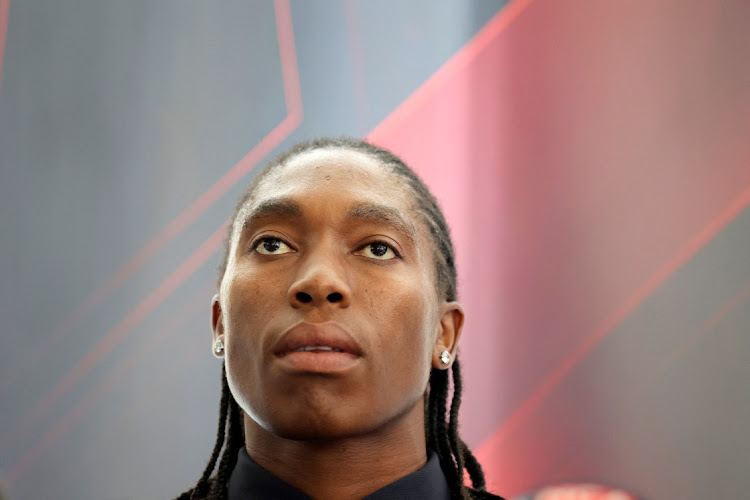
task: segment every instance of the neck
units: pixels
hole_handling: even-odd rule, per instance
[[[424,431],[424,405],[418,404],[413,411],[381,429],[362,435],[323,440],[295,440],[282,438],[264,429],[245,414],[244,419],[246,447],[251,458],[261,466],[279,478],[303,492],[315,500],[342,500],[359,499],[423,467],[426,462],[426,447]]]

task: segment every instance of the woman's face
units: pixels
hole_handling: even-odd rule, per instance
[[[459,305],[438,300],[435,281],[433,244],[411,201],[411,194],[396,175],[379,166],[374,159],[362,153],[338,148],[306,152],[266,175],[236,220],[226,273],[214,309],[214,336],[226,342],[225,361],[230,388],[239,406],[262,428],[276,435],[294,439],[346,437],[372,432],[408,414],[422,418],[422,400],[432,366],[444,368],[437,356],[446,348],[453,352],[464,317]]]

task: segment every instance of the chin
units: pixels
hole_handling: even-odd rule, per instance
[[[345,439],[354,437],[358,435],[357,433],[347,432],[335,429],[327,428],[320,428],[311,426],[302,428],[298,426],[294,427],[278,426],[268,430],[278,437],[293,441],[331,441]]]
[[[342,412],[318,411],[307,408],[302,411],[291,411],[287,409],[281,417],[267,419],[266,430],[282,438],[292,440],[334,440],[355,437],[372,431],[378,425],[366,421],[365,416],[344,414]]]

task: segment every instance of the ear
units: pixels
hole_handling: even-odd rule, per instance
[[[433,351],[432,362],[432,367],[438,369],[448,369],[452,364],[456,356],[458,342],[463,329],[465,314],[462,306],[457,302],[445,302],[441,307],[441,316],[438,334]],[[441,358],[441,354],[446,350],[450,355],[450,360],[446,364]]]
[[[218,340],[225,344],[226,342],[224,328],[223,313],[218,294],[215,294],[212,299],[212,316],[211,320],[212,324],[213,339],[212,344],[212,351],[216,357],[222,358],[224,353],[218,353],[215,347]]]

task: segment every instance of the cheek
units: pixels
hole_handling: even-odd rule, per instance
[[[274,309],[269,307],[271,303],[286,299],[283,291],[268,273],[262,273],[250,270],[236,272],[222,289],[225,297],[225,323],[228,338],[233,335],[240,334],[244,335],[249,326],[263,324],[258,322],[267,316]]]
[[[225,361],[229,377],[233,380],[233,385],[245,397],[256,391],[255,387],[262,362],[262,336],[258,326],[267,324],[273,317],[273,309],[269,306],[270,294],[263,291],[267,289],[255,274],[249,272],[233,274],[231,281],[221,290],[225,293],[224,310],[224,323],[227,348]]]
[[[390,287],[367,293],[369,304],[368,310],[372,324],[377,325],[378,350],[384,353],[383,368],[388,372],[384,378],[386,384],[422,385],[426,383],[431,368],[432,346],[436,329],[435,308],[429,300],[431,296],[423,292],[420,286],[415,286],[414,281],[410,281],[408,285],[404,283],[395,283]]]

